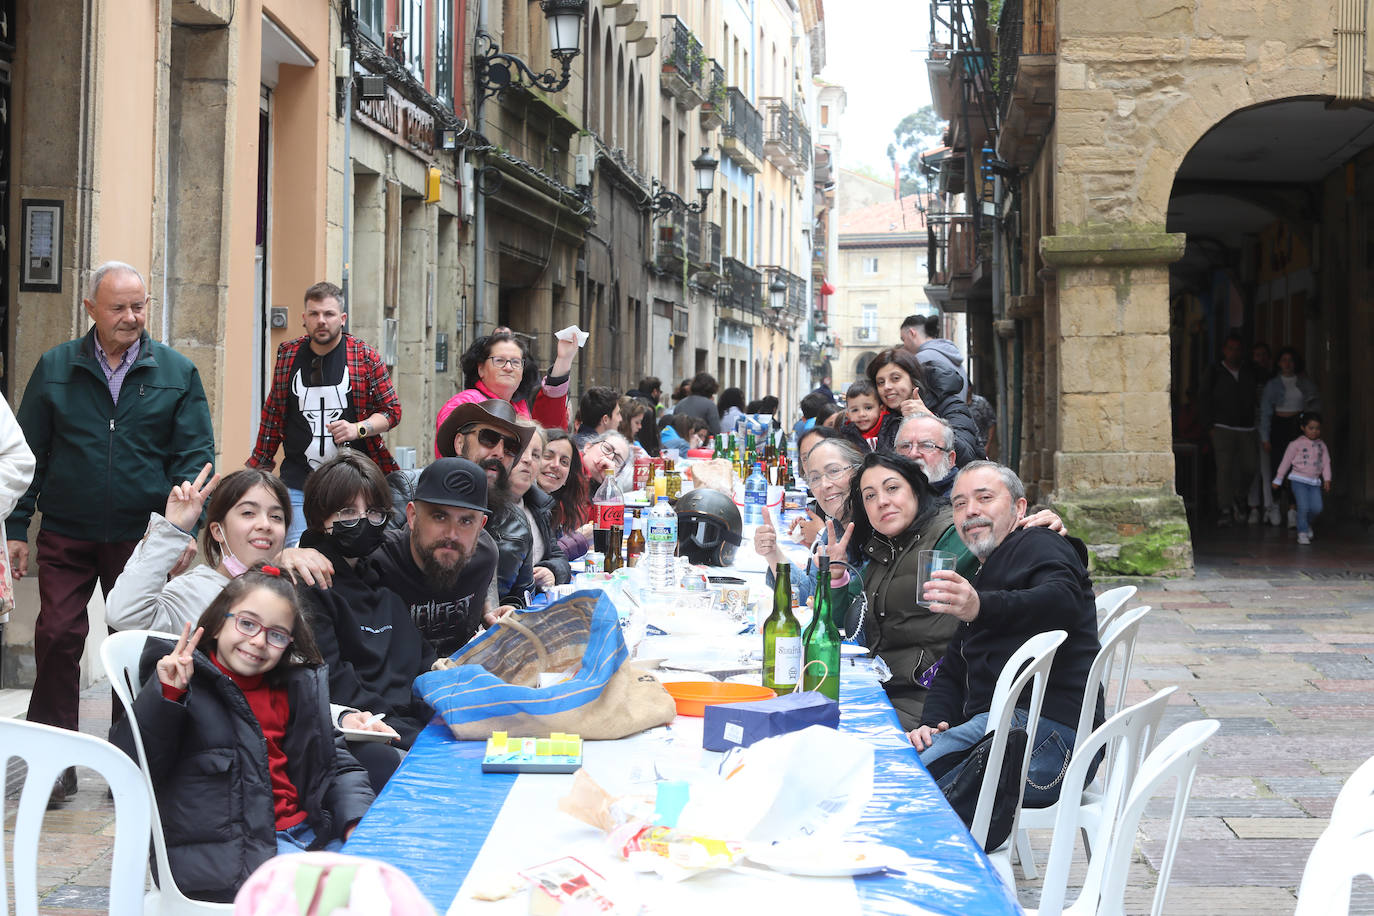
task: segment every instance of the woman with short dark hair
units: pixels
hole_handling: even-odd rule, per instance
[[[392,509],[390,490],[380,470],[366,455],[345,449],[315,469],[306,482],[303,507],[308,527],[300,545],[315,548],[334,564],[332,587],[304,586],[300,589],[322,657],[328,665],[331,702],[387,716],[385,722],[397,732],[396,747],[409,749],[420,729],[429,721],[433,711],[413,695],[411,683],[437,660],[435,650],[420,634],[404,601],[386,587],[367,557],[381,544]],[[399,763],[401,755],[389,744],[350,742],[350,747],[367,770],[378,792]]]

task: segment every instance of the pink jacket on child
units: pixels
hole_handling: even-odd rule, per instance
[[[1291,479],[1302,483],[1317,486],[1331,479],[1331,470],[1329,450],[1321,439],[1313,440],[1303,435],[1290,442],[1285,451],[1282,461],[1275,474],[1274,485],[1282,483],[1284,476],[1291,469]]]

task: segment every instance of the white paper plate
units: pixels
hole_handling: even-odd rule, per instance
[[[367,742],[385,742],[393,740],[394,736],[384,733],[369,730],[341,727],[338,730],[343,734],[348,741]]]
[[[863,656],[868,654],[868,650],[866,647],[850,643],[840,643],[842,657],[846,658]]]
[[[747,856],[751,861],[775,871],[793,875],[817,877],[848,877],[873,873],[904,863],[908,858],[906,853],[893,847],[877,844],[855,843],[817,844],[794,845],[785,844],[748,850]]]

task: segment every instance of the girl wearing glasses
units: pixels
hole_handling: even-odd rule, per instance
[[[533,419],[547,428],[567,428],[567,395],[570,373],[577,346],[575,341],[557,339],[556,358],[548,374],[541,379],[524,342],[506,328],[498,328],[493,334],[477,339],[461,358],[466,388],[450,399],[438,412],[436,430],[457,406],[497,398],[510,402],[519,416]]]
[[[250,875],[273,855],[311,848],[337,849],[375,798],[365,771],[333,735],[328,710],[328,684],[319,652],[292,585],[273,567],[258,565],[231,581],[203,612],[194,628],[186,622],[177,641],[150,638],[140,662],[143,686],[134,707],[162,817],[172,872],[179,889],[194,898],[228,903]],[[112,729],[111,740],[135,757],[129,725],[123,720]]]
[[[332,587],[302,586],[301,591],[323,660],[328,665],[331,702],[386,715],[386,722],[397,734],[394,745],[375,742],[350,742],[350,749],[369,772],[374,788],[379,791],[401,760],[401,749],[408,749],[433,712],[413,695],[411,685],[415,677],[431,668],[437,653],[415,626],[406,602],[386,587],[368,557],[382,543],[391,509],[391,494],[383,474],[365,454],[346,449],[324,463],[309,476],[304,493],[304,512],[308,526],[300,545],[317,549],[333,565]]]

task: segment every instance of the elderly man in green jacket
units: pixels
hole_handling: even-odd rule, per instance
[[[85,336],[53,348],[41,356],[26,387],[17,418],[37,461],[32,483],[5,525],[13,577],[26,576],[30,563],[27,530],[36,505],[43,518],[36,540],[40,609],[35,628],[36,673],[27,719],[73,730],[78,730],[79,665],[89,624],[85,610],[98,578],[105,593],[112,587],[143,531],[149,514],[162,508],[173,485],[193,478],[213,458],[213,433],[205,394],[195,364],[167,346],[153,341],[145,331],[148,295],[144,280],[135,268],[112,260],[94,270],[84,305],[95,326]],[[75,770],[69,768],[57,780],[52,797],[60,802],[76,791]]]

